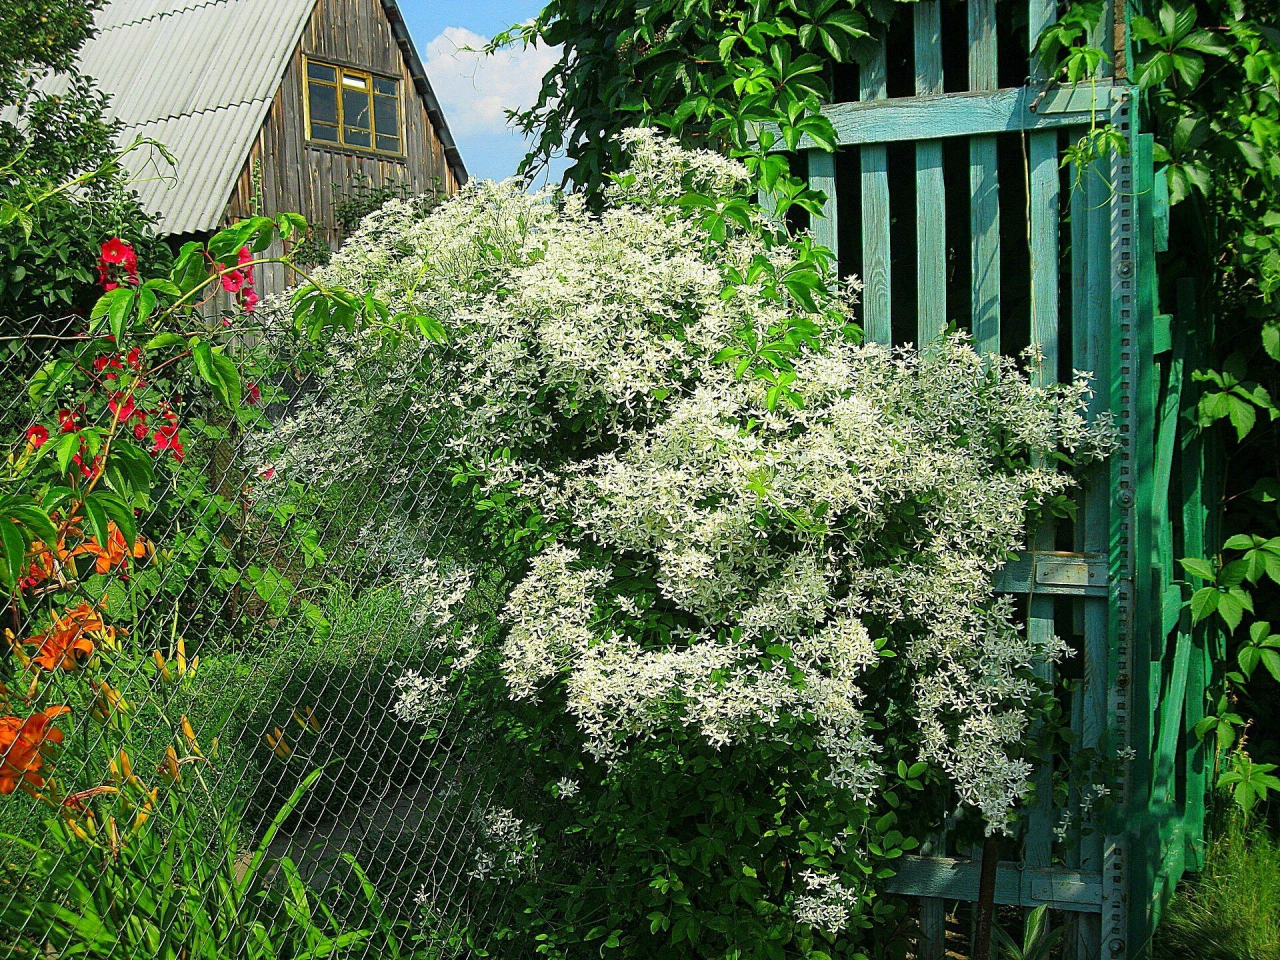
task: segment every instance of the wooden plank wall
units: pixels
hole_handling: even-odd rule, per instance
[[[255,169],[261,169],[261,213],[272,215],[289,210],[303,214],[333,247],[340,239],[333,211],[360,180],[375,186],[393,183],[407,184],[416,194],[442,190],[451,196],[459,186],[446,161],[443,146],[433,128],[379,0],[320,0],[288,65],[284,78],[234,189],[225,217],[228,223],[254,214]],[[400,78],[405,158],[379,156],[306,142],[304,105],[304,55]],[[288,285],[281,268],[270,268],[258,282],[260,293],[276,293]]]

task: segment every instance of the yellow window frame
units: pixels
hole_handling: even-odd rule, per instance
[[[403,158],[405,141],[404,130],[405,122],[401,80],[398,78],[346,66],[342,64],[303,56],[303,104],[307,143],[334,149]],[[343,84],[346,77],[362,80],[368,101],[370,145],[348,143],[346,139],[347,125],[345,121],[345,91],[356,88]],[[336,101],[337,141],[312,137],[311,88],[312,84],[333,89]],[[376,97],[387,95],[375,93],[376,80],[391,81],[395,86],[396,116],[397,126],[394,136],[400,148],[394,151],[379,149],[377,145],[379,136],[390,137],[394,134],[378,129],[376,119]],[[312,64],[335,71],[333,81],[314,79],[309,75]]]

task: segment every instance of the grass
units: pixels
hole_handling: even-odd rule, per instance
[[[1239,815],[1233,817],[1222,835],[1208,845],[1204,869],[1199,876],[1186,884],[1173,899],[1155,935],[1154,958],[1161,960],[1280,960],[1280,845],[1264,826],[1248,826]]]

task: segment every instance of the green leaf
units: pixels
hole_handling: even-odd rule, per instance
[[[1219,592],[1219,598],[1217,604],[1217,612],[1229,628],[1233,631],[1239,626],[1246,608],[1251,606],[1251,600],[1239,590],[1233,590],[1226,592]]]
[[[6,586],[12,588],[24,574],[26,543],[16,524],[6,517],[0,517],[0,545],[3,561],[0,565],[0,578]]]
[[[1193,622],[1198,623],[1203,621],[1217,610],[1223,594],[1215,587],[1210,586],[1202,588],[1194,593],[1190,601],[1190,606]]]
[[[132,287],[122,286],[103,294],[91,309],[89,329],[91,334],[102,328],[105,319],[112,334],[120,341],[123,337],[125,321],[134,299],[135,292]]]
[[[99,489],[94,491],[86,499],[98,505],[110,519],[114,521],[124,537],[127,545],[131,547],[137,539],[134,511],[118,494]]]
[[[81,444],[81,435],[77,433],[69,433],[61,436],[52,446],[51,453],[55,456],[60,472],[65,474],[69,469],[73,458],[79,451]]]
[[[82,508],[91,533],[99,545],[106,545],[109,541],[108,518],[103,506],[97,499],[90,497],[83,502]]]
[[[1262,344],[1266,353],[1274,360],[1280,362],[1280,319],[1270,318],[1264,322],[1261,333]]]
[[[1183,558],[1178,561],[1187,572],[1194,576],[1211,583],[1216,582],[1217,574],[1211,562],[1201,558]]]
[[[187,345],[187,340],[179,334],[171,332],[164,332],[155,336],[145,344],[145,349],[149,351],[158,350],[179,346],[185,348]]]

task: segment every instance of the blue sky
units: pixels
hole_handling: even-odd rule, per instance
[[[543,73],[555,60],[554,49],[508,49],[488,58],[477,52],[489,38],[509,26],[533,18],[543,5],[539,0],[468,0],[462,3],[445,3],[440,0],[400,0],[400,7],[471,176],[498,179],[512,175],[526,150],[525,142],[505,124],[504,110],[528,106],[536,96]]]

